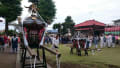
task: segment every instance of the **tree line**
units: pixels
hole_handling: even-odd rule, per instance
[[[71,16],[67,16],[65,19],[65,22],[61,23],[56,23],[53,25],[53,29],[58,29],[59,34],[64,35],[68,33],[70,30],[70,34],[71,32],[73,35],[74,31],[74,28],[75,22],[73,21]]]

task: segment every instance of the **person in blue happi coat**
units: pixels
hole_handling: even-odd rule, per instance
[[[12,49],[14,54],[16,52],[17,54],[18,44],[18,38],[16,36],[16,34],[15,34],[12,39]]]

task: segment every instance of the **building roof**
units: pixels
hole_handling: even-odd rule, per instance
[[[86,21],[82,23],[76,25],[73,27],[77,27],[88,26],[96,25],[99,26],[105,26],[105,24],[97,21],[95,20],[89,20],[87,21]]]
[[[23,25],[28,24],[26,25],[33,24],[39,24],[37,25],[45,24],[43,22],[39,17],[35,16],[29,16],[31,17],[27,17],[23,22]]]
[[[115,22],[120,22],[120,19],[112,21],[114,22],[117,23]]]
[[[94,28],[80,28],[78,29],[74,29],[79,31],[80,30],[92,30]]]
[[[23,26],[31,29],[41,29],[45,27],[45,24],[39,17],[35,16],[29,16],[31,17],[27,17],[23,22]]]

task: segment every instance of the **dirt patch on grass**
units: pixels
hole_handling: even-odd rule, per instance
[[[87,65],[77,64],[65,63],[61,63],[60,68],[89,68],[89,66]],[[53,63],[49,63],[52,67],[53,68],[57,68],[56,65],[55,61],[53,65]]]
[[[108,67],[111,68],[120,68],[119,66],[113,65],[108,64]]]
[[[59,68],[120,68],[119,66],[107,64],[100,64],[102,63],[98,64],[77,64],[65,62],[60,64],[61,67]],[[58,68],[56,66],[56,62],[54,60],[54,62],[50,60],[47,60],[47,61],[52,67],[53,68]]]

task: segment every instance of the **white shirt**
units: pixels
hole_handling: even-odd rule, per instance
[[[53,39],[53,44],[57,46],[59,45],[59,37],[58,39],[54,38]]]
[[[112,36],[110,34],[108,37],[108,40],[111,44],[112,40]]]
[[[101,36],[100,39],[101,42],[103,42],[103,38],[105,37]]]

